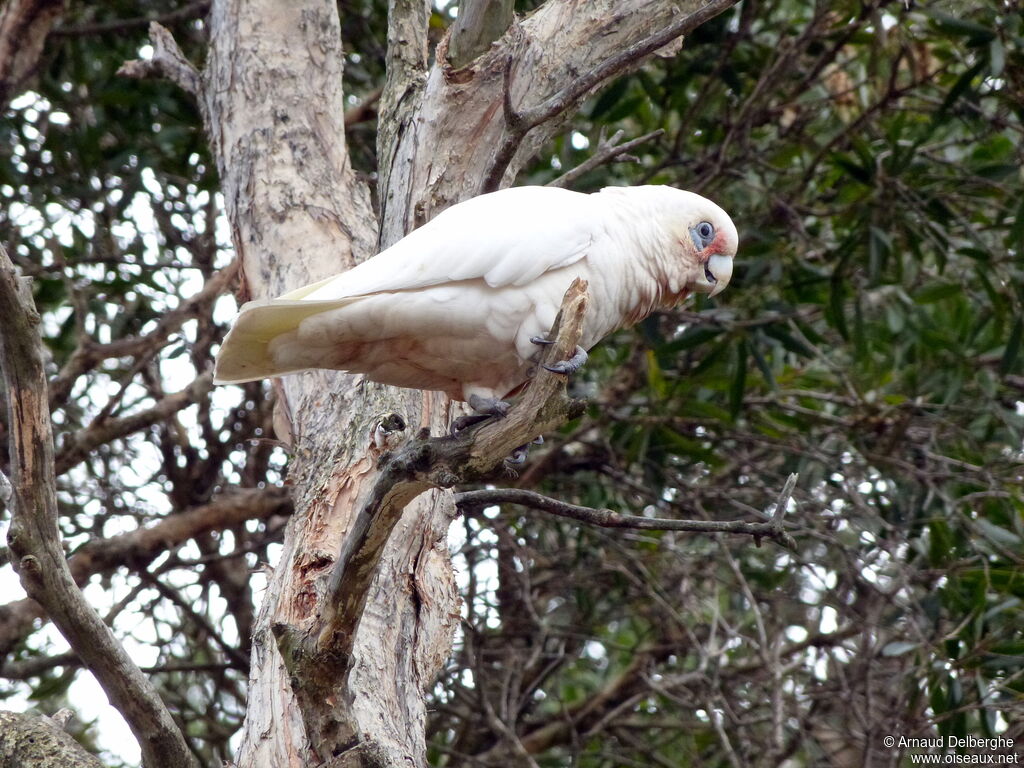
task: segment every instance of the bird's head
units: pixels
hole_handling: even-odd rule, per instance
[[[724,290],[732,276],[733,262],[738,246],[738,234],[735,226],[726,212],[713,202],[693,193],[677,191],[686,197],[683,205],[676,209],[683,215],[674,215],[671,227],[673,236],[683,250],[684,261],[689,269],[687,285],[690,290],[714,296]]]
[[[728,214],[715,203],[695,193],[661,185],[604,188],[601,192],[617,202],[632,220],[655,224],[649,252],[653,274],[661,286],[659,305],[670,307],[692,292],[699,292],[714,296],[723,291],[731,279],[734,259],[738,246],[738,232]]]

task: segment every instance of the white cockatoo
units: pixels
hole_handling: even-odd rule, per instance
[[[589,281],[590,298],[580,344],[586,350],[616,329],[636,323],[657,309],[671,307],[694,291],[715,295],[727,287],[739,239],[732,220],[718,205],[696,194],[665,186],[607,188],[589,195],[551,187],[518,187],[487,194],[456,204],[375,257],[347,271],[273,299],[245,303],[221,348],[214,373],[217,383],[237,383],[315,368],[328,368],[363,374],[374,381],[401,387],[441,391],[482,410],[518,389],[529,377],[542,338],[551,328],[565,291],[576,276]]]

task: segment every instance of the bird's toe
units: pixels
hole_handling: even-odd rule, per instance
[[[554,373],[566,375],[576,372],[585,364],[588,358],[587,352],[581,347],[577,346],[572,357],[567,360],[558,361],[550,365],[542,365],[545,369]]]
[[[511,408],[511,404],[505,401],[492,397],[483,397],[475,394],[471,394],[468,400],[470,407],[479,415],[505,417]]]

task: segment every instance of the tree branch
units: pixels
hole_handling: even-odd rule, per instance
[[[198,292],[180,302],[178,306],[162,315],[153,331],[143,336],[121,338],[105,344],[96,343],[90,339],[80,343],[56,376],[49,381],[49,399],[51,410],[63,403],[80,376],[93,368],[101,361],[112,358],[146,355],[156,352],[171,335],[179,330],[186,321],[193,318],[222,294],[238,272],[238,263],[236,259],[228,266],[215,272]]]
[[[336,653],[339,649],[337,638],[354,637],[368,589],[385,540],[404,507],[403,498],[412,498],[430,487],[446,488],[488,476],[518,447],[528,443],[540,434],[562,424],[582,409],[582,405],[565,397],[566,378],[543,369],[543,363],[566,359],[571,355],[580,336],[587,301],[586,282],[577,279],[565,294],[560,313],[550,333],[557,340],[546,349],[537,374],[506,418],[485,421],[478,430],[468,430],[460,435],[429,439],[414,439],[392,456],[382,457],[382,472],[345,542],[335,568],[326,603],[329,607],[321,640],[332,638],[330,646]],[[347,653],[346,643],[342,643],[341,652]]]
[[[538,105],[530,108],[518,110],[511,104],[512,62],[511,57],[505,71],[505,113],[506,131],[503,141],[495,151],[491,164],[484,176],[482,191],[487,192],[498,189],[506,170],[522,140],[531,129],[554,118],[582,100],[606,80],[618,74],[736,4],[737,0],[710,0],[689,13],[685,13],[657,32],[601,62]]]
[[[449,63],[456,68],[463,67],[475,58],[489,49],[490,45],[503,34],[512,22],[513,18],[514,4],[513,0],[463,0],[459,4],[459,12],[451,31],[447,52]]]
[[[595,153],[577,166],[550,182],[545,186],[566,187],[580,177],[591,170],[616,159],[643,143],[664,134],[664,129],[659,129],[621,144],[617,144],[625,131],[619,130],[608,139],[604,139],[604,129],[602,126],[600,139]],[[636,158],[623,156],[623,160],[629,159],[638,162]]]
[[[99,681],[114,706],[122,713],[138,741],[147,767],[197,765],[184,738],[150,681],[146,678],[81,593],[73,579],[62,548],[59,530],[53,443],[38,317],[28,284],[18,276],[4,249],[0,246],[0,317],[4,317],[4,332],[0,340],[0,354],[7,391],[12,475],[14,498],[9,543],[15,567],[28,594],[38,601]]]
[[[772,539],[784,547],[794,550],[795,544],[782,527],[782,516],[774,516],[770,522],[687,520],[626,515],[610,509],[598,509],[571,504],[525,489],[487,489],[458,493],[455,497],[456,505],[464,512],[469,509],[498,504],[509,503],[540,510],[588,524],[608,528],[677,531],[700,533],[732,533]],[[795,474],[790,476],[776,506],[776,515],[779,509],[784,510],[796,478]]]
[[[193,0],[193,2],[172,11],[157,15],[116,19],[109,21],[83,24],[71,27],[58,27],[53,30],[52,35],[62,37],[75,37],[126,31],[148,25],[154,22],[166,25],[194,19],[205,15],[209,9],[212,0]]]
[[[161,78],[170,80],[197,100],[201,100],[201,77],[198,71],[188,60],[182,52],[168,29],[154,20],[149,25],[149,34],[154,50],[152,58],[147,60],[138,59],[125,62],[117,71],[118,75],[136,79]]]
[[[206,373],[197,378],[183,390],[160,399],[154,406],[143,411],[119,418],[98,419],[85,429],[76,434],[61,451],[56,460],[55,466],[57,475],[62,475],[86,458],[94,449],[115,439],[124,437],[154,424],[164,421],[171,416],[205,397],[212,388],[212,373]]]
[[[58,720],[41,715],[21,714],[8,711],[0,711],[0,754],[5,768],[54,768],[59,765],[63,768],[103,768],[103,763],[65,732]]]

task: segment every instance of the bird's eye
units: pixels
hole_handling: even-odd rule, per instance
[[[714,239],[715,235],[715,227],[709,222],[703,221],[690,229],[691,237],[698,251],[702,251],[710,245]]]

